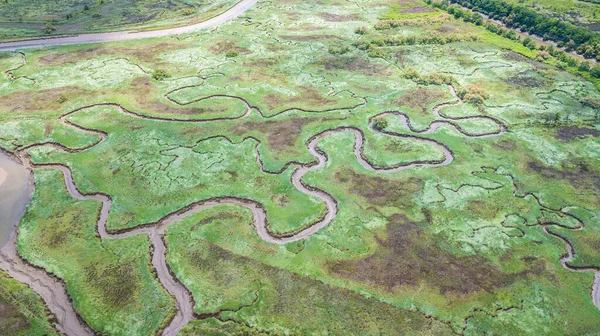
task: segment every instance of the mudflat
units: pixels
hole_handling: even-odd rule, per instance
[[[22,166],[13,161],[4,154],[0,153],[0,246],[2,246],[7,242],[12,229],[18,222],[24,211],[30,197],[29,175],[27,170]]]

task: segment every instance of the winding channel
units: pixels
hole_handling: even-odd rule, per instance
[[[310,163],[291,162],[285,167],[295,166],[290,182],[301,192],[319,199],[326,204],[326,211],[323,216],[299,231],[282,236],[272,233],[269,228],[267,214],[261,203],[250,199],[230,197],[221,197],[198,201],[169,214],[155,222],[144,224],[134,228],[116,232],[108,232],[106,226],[112,204],[111,196],[101,193],[83,194],[78,190],[70,169],[66,165],[56,164],[34,164],[28,153],[31,149],[44,146],[51,146],[61,151],[73,153],[84,151],[97,145],[105,140],[107,136],[105,132],[84,127],[69,121],[67,117],[87,107],[77,109],[61,116],[59,120],[65,125],[80,131],[99,135],[100,141],[81,149],[71,149],[56,143],[35,144],[15,151],[13,157],[31,172],[34,168],[55,169],[62,172],[68,193],[77,200],[93,199],[101,202],[102,206],[98,216],[97,229],[100,239],[119,239],[139,234],[147,234],[151,243],[152,263],[160,282],[176,302],[176,314],[161,334],[169,336],[175,335],[194,318],[194,302],[191,293],[173,276],[166,259],[166,249],[164,241],[164,234],[169,225],[208,208],[225,204],[244,207],[251,211],[255,229],[260,238],[269,243],[284,244],[308,238],[331,223],[338,213],[338,202],[327,192],[303,183],[303,177],[309,172],[323,168],[328,160],[327,155],[317,146],[320,140],[329,135],[341,132],[353,132],[355,138],[353,151],[360,165],[368,170],[386,173],[391,173],[418,167],[437,167],[450,164],[454,158],[452,151],[445,145],[435,140],[414,135],[402,134],[384,130],[377,130],[373,125],[376,118],[398,116],[407,130],[419,134],[429,134],[434,132],[441,126],[449,126],[465,137],[478,137],[497,136],[508,130],[499,120],[484,116],[449,118],[440,114],[440,110],[444,107],[463,104],[450,84],[448,88],[456,100],[451,103],[438,104],[432,111],[438,117],[452,120],[438,120],[433,122],[425,130],[414,130],[407,115],[400,112],[390,111],[376,115],[369,121],[369,129],[389,136],[413,138],[435,144],[444,154],[444,159],[437,161],[427,161],[407,163],[392,167],[375,167],[363,156],[364,138],[363,131],[358,128],[345,126],[324,131],[310,138],[305,145],[316,160]],[[43,299],[59,321],[59,329],[67,335],[89,335],[93,332],[74,310],[63,282],[43,270],[30,265],[18,256],[16,249],[16,234],[13,234],[9,243],[2,251],[0,262],[0,268],[7,269],[10,275],[34,289]],[[476,136],[465,132],[453,120],[482,119],[492,119],[498,126],[498,132]],[[119,105],[106,103],[101,105],[114,106],[121,113],[158,122],[188,123],[193,122],[213,122],[216,120],[184,120],[157,118],[146,116],[128,111]],[[594,302],[597,306],[600,300],[600,278],[597,274],[592,294]],[[261,111],[252,106],[244,98],[236,97],[247,104],[247,112],[236,119],[246,118],[254,110]],[[277,174],[264,170],[257,145],[255,155],[260,170],[265,173]]]
[[[198,23],[186,26],[158,30],[144,31],[137,31],[133,30],[116,32],[98,33],[83,34],[64,37],[46,38],[4,43],[0,43],[0,51],[13,51],[21,49],[34,48],[40,48],[48,46],[55,46],[81,44],[100,43],[150,38],[162,37],[194,32],[200,30],[220,25],[241,15],[256,4],[259,0],[240,0],[239,2],[224,12],[205,21]]]

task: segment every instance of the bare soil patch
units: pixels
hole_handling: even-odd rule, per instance
[[[556,134],[556,138],[563,141],[568,141],[577,138],[582,138],[587,136],[600,137],[600,131],[592,128],[587,128],[575,126],[569,126],[565,127],[559,127]]]

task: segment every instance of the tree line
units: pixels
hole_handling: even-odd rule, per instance
[[[600,33],[592,31],[587,28],[574,25],[540,13],[521,5],[507,3],[503,0],[444,0],[440,2],[430,0],[426,2],[446,10],[450,6],[450,2],[455,3],[460,5],[488,15],[492,19],[499,20],[507,26],[513,28],[518,28],[522,31],[537,35],[547,40],[556,41],[559,47],[563,47],[568,51],[574,51],[587,58],[594,58],[600,61]],[[483,18],[476,17],[477,20],[483,20]],[[456,7],[452,10],[456,11]],[[460,8],[458,12],[462,12]]]

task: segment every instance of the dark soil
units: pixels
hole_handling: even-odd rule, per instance
[[[569,141],[576,138],[582,138],[587,136],[600,137],[600,131],[592,128],[586,128],[575,126],[569,126],[565,127],[561,127],[557,129],[556,138],[562,141]]]
[[[528,163],[528,167],[544,177],[551,180],[563,179],[567,179],[574,189],[581,191],[585,191],[593,193],[596,197],[600,197],[600,174],[593,171],[591,167],[583,161],[577,162],[566,162],[563,164],[570,166],[570,169],[558,170],[554,168],[544,166],[536,162],[532,161]]]
[[[506,83],[514,85],[519,87],[523,87],[536,88],[545,87],[549,85],[549,81],[544,79],[538,78],[535,77],[535,72],[525,72],[514,76],[508,77],[505,81]]]

